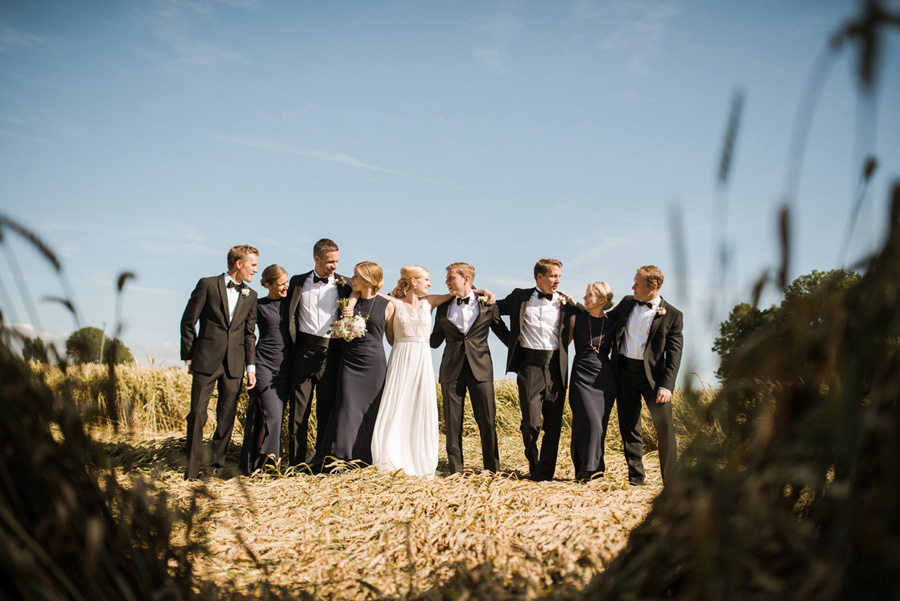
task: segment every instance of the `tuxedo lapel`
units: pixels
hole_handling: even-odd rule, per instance
[[[249,301],[251,300],[251,296],[249,293],[245,296],[243,293],[239,293],[234,313],[234,317],[228,327],[236,323],[240,323],[249,311]]]
[[[651,348],[650,347],[649,341],[652,340],[662,321],[663,315],[660,310],[664,310],[666,306],[666,302],[662,299],[654,316],[648,336],[648,342],[647,349]]]
[[[478,314],[470,327],[470,331],[474,329],[478,325],[482,324],[487,320],[488,322],[491,318],[491,312],[487,310],[487,306],[482,306],[478,305]]]
[[[226,326],[230,327],[231,319],[230,313],[228,305],[227,290],[224,277],[219,277],[217,280],[217,288],[220,294],[221,308]]]
[[[616,336],[617,344],[621,347],[622,342],[624,339],[628,320],[634,308],[635,300],[631,297],[622,301],[622,311],[617,313],[616,328]]]
[[[526,289],[520,304],[518,320],[518,331],[521,332],[524,324],[524,320],[526,308],[529,301],[534,292],[535,289]]]

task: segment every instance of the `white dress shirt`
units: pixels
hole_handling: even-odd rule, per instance
[[[448,309],[448,320],[465,336],[480,313],[480,307],[474,292],[470,291],[469,296],[460,298],[469,298],[468,303],[462,304],[458,304],[456,297],[449,301],[450,305]]]
[[[653,320],[661,303],[662,297],[658,296],[650,301],[650,307],[639,305],[636,300],[626,324],[622,349],[619,353],[629,358],[643,361],[646,347],[649,339],[649,335]]]
[[[228,287],[229,282],[234,282],[234,284],[239,284],[230,277],[228,273],[223,274],[223,275],[226,286],[226,291],[229,314],[229,320],[233,320],[234,314],[239,296],[239,292],[237,288],[232,288]]]
[[[338,289],[334,275],[329,276],[327,282],[314,283],[315,270],[306,279],[302,289],[298,315],[298,330],[305,333],[320,337],[328,337],[328,332],[331,323],[335,321],[337,313]]]
[[[534,350],[557,350],[559,346],[559,324],[561,313],[561,306],[559,294],[554,292],[552,300],[540,299],[536,288],[526,306],[520,337],[522,347]]]

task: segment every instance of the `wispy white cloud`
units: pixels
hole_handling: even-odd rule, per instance
[[[17,31],[4,24],[0,24],[0,53],[8,53],[23,48],[43,44],[46,40],[42,37]]]
[[[132,243],[142,250],[144,254],[155,256],[182,256],[186,254],[208,256],[218,255],[221,251],[210,247],[205,236],[196,228],[182,221],[158,219],[142,222],[139,228],[124,233]]]
[[[312,103],[306,103],[293,109],[262,115],[265,120],[282,123],[301,123],[306,121],[312,116],[337,116],[345,118],[357,118],[392,123],[400,123],[406,121],[407,117],[377,111],[362,109],[352,109],[330,106],[325,106]]]
[[[354,168],[383,173],[447,187],[457,187],[449,184],[389,169],[372,164],[347,154],[326,150],[300,147],[291,144],[255,139],[241,138],[213,132],[206,134],[214,138],[230,143],[267,151],[301,156],[317,160],[331,162]]]
[[[211,19],[215,11],[222,6],[233,8],[249,9],[258,4],[257,0],[158,0],[144,5],[136,12],[134,17],[138,25],[148,30],[174,54],[176,63],[188,65],[206,66],[224,62],[238,62],[246,60],[240,53],[221,45],[199,40],[196,26],[197,22]],[[151,54],[145,52],[146,57]]]
[[[299,147],[290,144],[254,139],[239,138],[217,133],[208,133],[211,137],[231,143],[258,149],[287,154],[292,154],[325,161],[332,162],[352,167],[399,175],[401,174],[366,162],[346,154],[325,150]]]
[[[662,2],[656,1],[615,0],[611,2],[600,0],[577,0],[573,6],[572,13],[576,19],[591,22],[600,22],[601,38],[595,42],[595,47],[602,52],[622,56],[627,70],[632,74],[643,75],[650,72],[652,60],[662,52],[662,41],[673,20],[682,13],[682,8],[679,2],[675,1]]]
[[[485,38],[477,43],[472,50],[473,56],[498,73],[503,73],[506,69],[512,47],[517,39],[525,28],[525,20],[519,16],[513,15],[502,15],[470,21],[470,27]]]

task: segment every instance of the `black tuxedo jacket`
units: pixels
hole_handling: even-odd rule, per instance
[[[678,309],[661,299],[659,308],[664,314],[657,312],[652,322],[644,357],[645,372],[651,386],[654,390],[661,387],[673,391],[682,356],[683,342],[683,315]],[[616,347],[613,353],[613,361],[618,362],[618,351],[622,348],[627,322],[635,303],[634,297],[630,295],[623,298],[616,307],[607,313],[608,317],[616,321],[615,338]]]
[[[219,275],[199,280],[188,302],[181,321],[181,360],[190,360],[192,371],[211,375],[224,360],[227,375],[232,378],[243,377],[244,366],[255,364],[255,330],[257,318],[257,293],[248,287],[248,293],[239,295],[233,318],[229,318],[228,303],[224,275]],[[199,335],[194,327],[199,320]]]
[[[521,351],[520,336],[527,304],[535,291],[535,287],[514,289],[506,298],[497,301],[496,305],[499,309],[501,314],[510,316],[510,333],[507,360],[507,372],[517,372],[519,368]],[[561,317],[559,327],[559,361],[563,384],[567,385],[568,367],[568,356],[567,352],[570,316],[584,311],[582,306],[571,303],[567,303],[561,306]]]
[[[297,322],[296,317],[305,281],[314,274],[314,269],[306,273],[294,276],[290,279],[287,294],[289,301],[289,331],[292,342],[296,342],[297,332]],[[338,298],[348,298],[352,292],[352,287],[349,279],[336,273],[334,275],[338,289]],[[334,313],[336,320],[339,316],[337,306],[334,306]]]
[[[489,330],[493,331],[504,344],[508,344],[509,330],[501,318],[497,306],[481,305],[478,315],[465,335],[448,319],[449,306],[455,302],[455,298],[437,307],[434,326],[430,339],[431,348],[437,348],[446,341],[439,372],[439,382],[445,383],[456,382],[466,359],[476,380],[480,382],[493,381],[493,366],[488,343]]]

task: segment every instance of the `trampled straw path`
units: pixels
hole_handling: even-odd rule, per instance
[[[517,477],[526,471],[520,441],[507,435],[501,439],[502,474],[472,473],[426,479],[364,468],[336,475],[293,474],[205,481],[212,498],[202,510],[206,517],[203,534],[210,547],[210,555],[197,558],[196,575],[238,595],[262,593],[266,588],[288,595],[306,594],[335,599],[436,596],[462,570],[489,569],[491,584],[500,585],[514,598],[578,591],[623,548],[629,533],[644,517],[660,488],[655,453],[647,456],[649,486],[636,488],[625,485],[625,460],[619,452],[610,453],[607,476],[586,484],[575,483],[567,449],[561,449],[557,481],[537,484]],[[131,473],[149,473],[160,448],[168,448],[173,456],[182,436],[174,435],[130,443],[130,452],[144,459]],[[184,482],[178,469],[163,469],[157,464],[155,476],[168,488],[175,504],[187,503],[196,484]],[[480,461],[477,437],[466,437],[464,452],[469,466]]]

